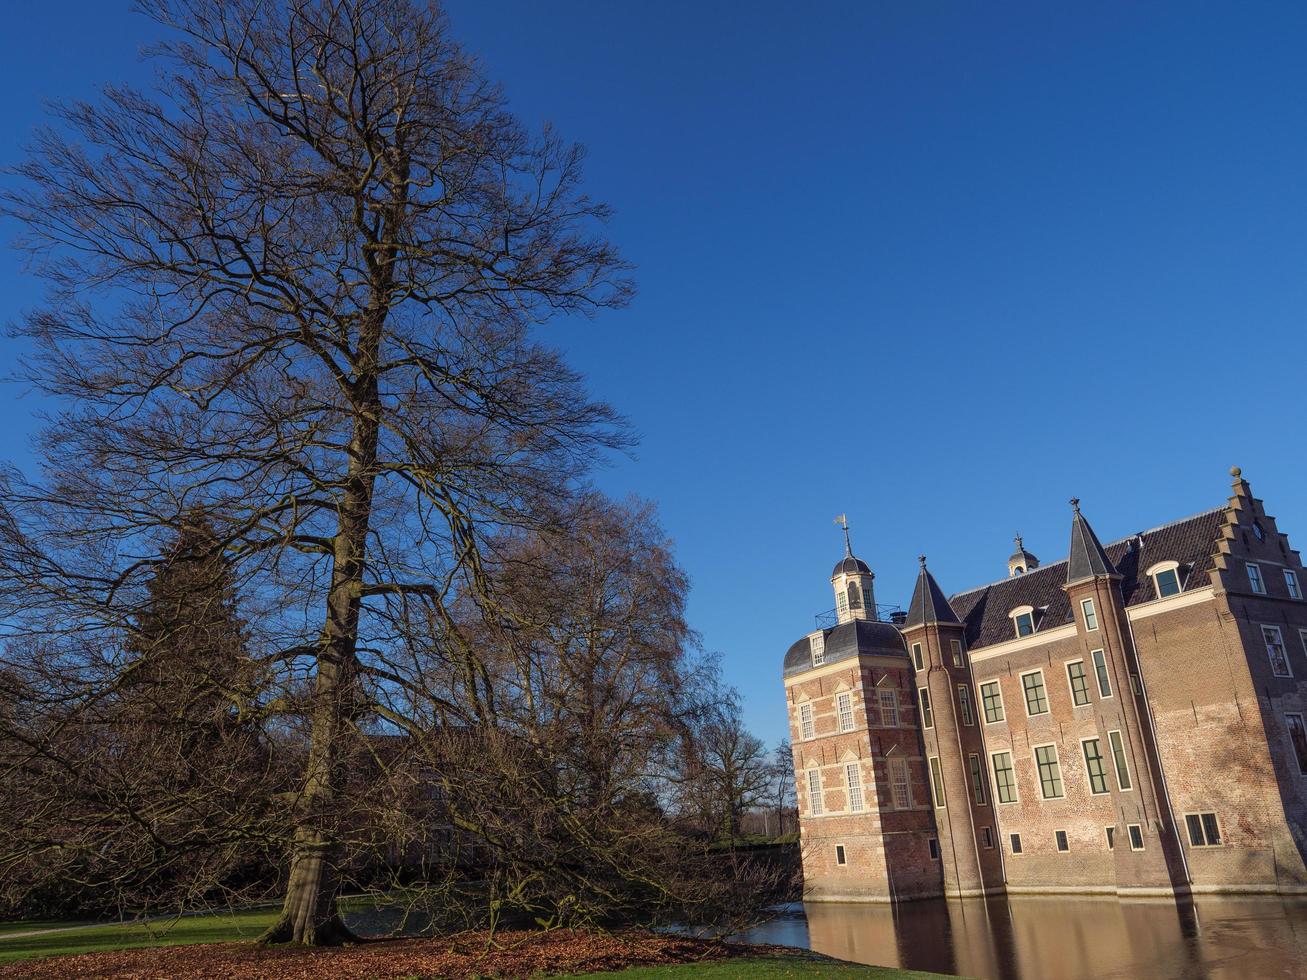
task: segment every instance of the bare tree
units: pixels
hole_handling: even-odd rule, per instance
[[[777,835],[787,834],[787,817],[794,817],[793,825],[797,826],[795,778],[792,745],[787,737],[778,742],[772,752],[771,769],[770,801],[776,816]]]
[[[730,840],[739,836],[742,813],[766,801],[772,778],[771,762],[762,741],[745,729],[736,692],[726,691],[717,695],[695,733],[691,763],[692,783],[698,783],[699,807],[705,821],[713,831]]]
[[[449,597],[459,589],[483,610],[496,607],[482,560],[488,535],[536,525],[560,489],[575,485],[596,453],[623,440],[611,411],[587,399],[575,374],[531,338],[532,325],[553,315],[621,305],[632,292],[619,256],[595,229],[608,210],[580,192],[582,151],[548,131],[534,138],[506,111],[503,97],[451,38],[441,11],[405,0],[143,0],[142,8],[167,29],[155,91],[109,86],[98,101],[61,106],[56,127],[40,132],[5,207],[25,228],[24,244],[52,288],[50,300],[17,327],[34,349],[25,377],[64,406],[41,440],[44,468],[38,480],[8,472],[0,489],[0,578],[18,666],[38,651],[70,681],[69,699],[92,697],[106,649],[120,649],[168,542],[199,507],[250,603],[251,647],[283,693],[260,698],[257,711],[305,718],[309,748],[290,804],[289,875],[283,914],[267,938],[326,944],[348,935],[336,911],[350,754],[375,705],[412,685],[401,657],[391,656],[401,627],[419,620],[450,631]],[[458,647],[469,692],[486,668],[473,648]],[[425,728],[392,711],[394,725]]]

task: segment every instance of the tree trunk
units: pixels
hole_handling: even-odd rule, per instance
[[[282,914],[261,938],[262,943],[293,942],[308,945],[331,945],[356,939],[344,924],[337,909],[342,851],[336,801],[344,775],[341,756],[342,737],[355,705],[356,655],[367,543],[376,470],[380,412],[376,369],[384,314],[374,313],[362,330],[355,362],[359,379],[353,389],[354,422],[333,555],[333,573],[315,683],[308,763],[297,815],[290,874]]]

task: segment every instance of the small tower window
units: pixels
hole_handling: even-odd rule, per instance
[[[814,667],[823,665],[825,661],[824,640],[824,633],[819,632],[814,634],[810,638],[810,644],[812,664]]]
[[[847,591],[848,604],[851,609],[862,609],[862,604],[860,591],[856,582],[848,582]]]

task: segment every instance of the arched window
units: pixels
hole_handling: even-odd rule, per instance
[[[848,602],[851,609],[858,609],[862,608],[861,597],[859,588],[856,582],[849,582],[847,588]]]

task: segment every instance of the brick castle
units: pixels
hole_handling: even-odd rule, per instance
[[[794,754],[806,899],[872,901],[1001,893],[1094,893],[1162,895],[1208,892],[1307,892],[1307,580],[1299,557],[1235,467],[1232,494],[1224,506],[1102,546],[1074,500],[1069,558],[1044,566],[1018,542],[1003,580],[946,598],[923,559],[908,613],[879,619],[872,570],[848,548],[832,574],[837,623],[799,639],[785,656],[784,678]]]

